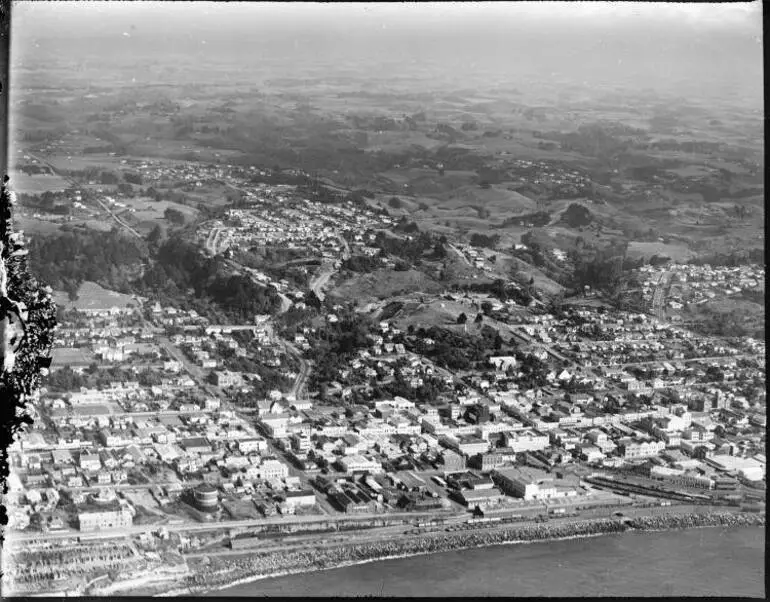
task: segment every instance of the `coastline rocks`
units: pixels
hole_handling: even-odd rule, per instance
[[[765,514],[740,514],[725,512],[714,512],[706,514],[693,513],[680,515],[670,514],[654,516],[645,516],[632,518],[627,521],[628,527],[638,530],[652,530],[667,529],[690,528],[712,526],[737,527],[750,526],[765,526]]]
[[[330,547],[263,553],[256,551],[250,556],[234,559],[218,559],[213,556],[209,566],[200,568],[186,584],[196,591],[208,590],[230,584],[237,580],[325,569],[390,557],[435,553],[507,543],[541,541],[564,538],[585,537],[631,531],[645,531],[713,526],[736,527],[765,525],[765,514],[737,514],[725,512],[706,513],[670,514],[619,519],[606,519],[520,526],[474,532],[449,533],[413,538],[395,539]]]

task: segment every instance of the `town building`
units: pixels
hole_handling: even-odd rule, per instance
[[[133,516],[129,508],[117,502],[108,508],[99,507],[86,509],[78,513],[78,518],[79,530],[83,532],[91,532],[106,529],[115,529],[129,527],[133,524]]]

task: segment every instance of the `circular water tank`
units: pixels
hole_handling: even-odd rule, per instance
[[[216,508],[218,501],[218,491],[214,486],[207,484],[202,484],[194,489],[194,498],[197,505],[203,509],[207,509]]]

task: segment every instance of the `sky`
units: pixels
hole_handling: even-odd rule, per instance
[[[582,2],[487,2],[362,3],[176,2],[137,1],[132,2],[72,1],[42,2],[16,1],[14,5],[14,18],[18,19],[21,27],[34,27],[53,34],[63,34],[67,28],[92,29],[95,23],[111,28],[116,25],[131,24],[156,30],[163,27],[248,24],[253,26],[268,25],[283,32],[290,32],[322,24],[326,27],[349,29],[355,27],[414,30],[429,28],[466,28],[470,25],[501,26],[570,27],[580,26],[590,29],[630,28],[639,30],[663,26],[672,30],[687,30],[761,33],[762,2],[710,3]],[[169,16],[172,20],[158,19],[160,15]]]
[[[259,65],[258,60],[285,60],[288,75],[294,66],[306,61],[326,61],[330,66],[356,58],[374,68],[384,61],[429,64],[450,74],[483,67],[494,72],[563,73],[582,80],[615,79],[634,82],[641,87],[656,87],[656,82],[702,81],[704,86],[746,86],[762,90],[762,2],[712,3],[592,2],[286,3],[252,2],[85,2],[17,2],[13,3],[13,57],[42,55],[79,56],[107,62],[142,55],[159,60],[174,53],[216,57],[225,62]]]

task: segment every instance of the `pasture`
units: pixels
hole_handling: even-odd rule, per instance
[[[54,192],[59,192],[69,188],[68,182],[62,176],[46,174],[28,175],[21,172],[12,172],[10,183],[12,189],[18,193],[39,195],[47,191]]]
[[[642,257],[647,258],[657,255],[666,256],[675,261],[685,261],[695,254],[684,244],[666,244],[662,242],[646,242],[632,241],[628,247],[627,256],[632,259],[637,259]]]

